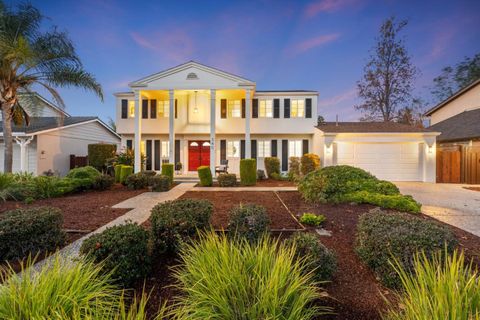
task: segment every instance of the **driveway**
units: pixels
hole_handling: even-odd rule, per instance
[[[422,212],[439,220],[462,229],[480,237],[480,191],[475,191],[464,189],[466,185],[452,184],[440,184],[416,182],[394,182],[403,194],[412,195],[418,202],[422,203]],[[466,187],[472,187],[471,185]]]

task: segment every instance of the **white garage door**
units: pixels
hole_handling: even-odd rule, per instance
[[[337,164],[351,165],[366,170],[383,180],[398,181],[421,181],[421,160],[419,156],[419,143],[337,143]]]

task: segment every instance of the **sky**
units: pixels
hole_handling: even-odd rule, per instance
[[[340,121],[356,121],[361,115],[353,108],[358,102],[356,84],[363,74],[363,69],[382,23],[385,19],[392,16],[410,21],[403,33],[412,62],[422,73],[416,80],[413,94],[433,104],[430,93],[433,78],[438,75],[443,67],[457,63],[480,52],[480,0],[474,0],[416,0],[395,0],[375,1],[371,0],[251,1],[151,1],[89,0],[36,0],[30,2],[47,17],[42,28],[56,27],[68,33],[73,42],[86,70],[92,73],[102,85],[105,97],[103,102],[92,93],[76,88],[59,90],[66,104],[66,111],[73,115],[95,115],[104,120],[115,117],[115,92],[127,91],[129,82],[180,64],[192,60],[236,74],[256,82],[258,90],[279,89],[305,89],[319,91],[318,112],[328,120],[334,120],[337,114]],[[21,1],[6,1],[13,6]]]

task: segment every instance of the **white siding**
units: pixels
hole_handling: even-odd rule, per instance
[[[27,147],[26,151],[27,155],[27,166],[26,171],[36,174],[36,143],[32,141]],[[13,145],[13,155],[12,172],[20,172],[20,147],[14,140]],[[0,172],[3,172],[4,166],[4,146],[3,142],[0,142]]]

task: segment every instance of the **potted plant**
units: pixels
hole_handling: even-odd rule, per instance
[[[180,175],[182,170],[183,166],[181,162],[177,162],[175,166],[176,174],[179,175]]]

